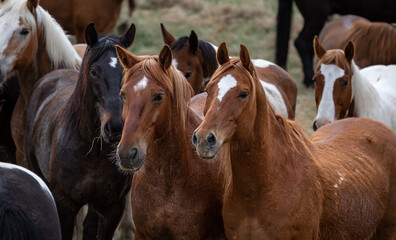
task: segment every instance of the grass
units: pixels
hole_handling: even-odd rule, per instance
[[[131,20],[136,24],[137,31],[135,41],[130,50],[134,53],[140,55],[157,55],[163,46],[163,42],[159,23],[164,23],[165,27],[176,37],[184,35],[189,35],[191,30],[195,31],[200,39],[212,42],[216,46],[225,40],[231,55],[238,56],[240,44],[244,44],[248,48],[252,58],[260,58],[274,61],[276,28],[277,0],[178,0],[136,0],[137,7]],[[306,89],[302,83],[302,75],[301,62],[293,43],[303,25],[303,20],[295,6],[294,9],[291,37],[289,44],[288,71],[298,83],[298,93],[296,113],[296,121],[303,126],[305,131],[309,136],[312,132],[312,122],[316,113],[313,89]],[[125,4],[121,13],[125,16],[127,9]]]

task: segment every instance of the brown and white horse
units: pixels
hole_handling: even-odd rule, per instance
[[[228,182],[224,197],[223,216],[227,239],[367,239],[374,235],[375,239],[394,239],[396,231],[396,135],[382,124],[368,119],[354,118],[347,119],[330,124],[314,133],[311,140],[307,139],[301,127],[295,123],[275,114],[263,90],[247,49],[241,45],[240,57],[230,61],[224,43],[219,48],[217,56],[220,66],[207,86],[208,94],[205,110],[205,119],[194,133],[193,142],[200,156],[206,159],[215,157],[221,146],[225,144],[230,157],[225,159],[225,172]]]
[[[396,45],[395,41],[396,37],[396,25],[383,22],[371,22],[364,18],[352,15],[349,15],[341,17],[326,24],[319,36],[319,40],[324,48],[327,50],[336,49],[342,49],[349,41],[353,41],[359,51],[356,51],[354,58],[355,64],[361,68],[373,65],[382,64],[396,64]]]
[[[360,47],[355,49],[354,43],[350,42],[346,45],[343,51],[339,49],[326,51],[315,36],[314,43],[315,54],[318,59],[316,71],[314,76],[315,86],[315,97],[317,108],[317,115],[313,124],[313,129],[315,130],[335,120],[347,117],[363,117],[372,119],[381,122],[396,132],[396,65],[375,65],[360,70],[354,61],[354,55],[360,51]]]
[[[195,32],[192,30],[190,36],[183,36],[177,39],[170,33],[165,28],[161,23],[161,29],[164,42],[171,47],[173,54],[173,65],[185,75],[194,90],[195,94],[199,93],[204,89],[210,78],[218,66],[216,59],[217,47],[210,42],[199,40]],[[253,62],[261,79],[261,83],[269,98],[269,100],[274,107],[276,112],[286,118],[294,119],[295,115],[295,109],[297,94],[297,86],[293,78],[284,70],[272,62],[256,58]]]
[[[16,145],[17,163],[23,166],[28,167],[24,159],[24,135],[23,131],[25,124],[25,110],[33,87],[38,79],[45,74],[55,69],[62,68],[78,68],[81,63],[81,58],[76,52],[64,33],[62,29],[49,14],[38,5],[38,0],[5,0],[0,2],[0,80],[3,81],[11,74],[15,72],[17,73],[20,89],[20,95],[15,106],[11,122],[11,130],[12,136]]]
[[[220,169],[220,157],[209,162],[199,159],[190,141],[194,129],[203,121],[188,105],[193,92],[191,87],[181,73],[172,66],[172,51],[166,44],[158,56],[136,56],[124,49],[117,47],[118,56],[125,69],[121,95],[124,99],[124,107],[123,111],[124,127],[121,139],[117,149],[117,160],[123,170],[135,172],[132,183],[132,200],[133,218],[136,225],[135,239],[224,239],[224,231],[221,213],[221,202],[223,191],[222,173]]]

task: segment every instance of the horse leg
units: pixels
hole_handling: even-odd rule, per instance
[[[60,201],[55,199],[56,201],[57,208],[61,226],[62,234],[62,239],[65,240],[72,240],[74,227],[75,217],[77,213],[77,208],[73,204],[65,202],[66,201]]]
[[[303,67],[304,77],[303,81],[304,85],[308,87],[313,85],[314,82],[312,81],[313,75],[313,58],[314,54],[313,47],[313,42],[314,36],[319,34],[325,23],[328,17],[331,13],[331,9],[330,6],[313,6],[307,9],[303,8],[300,8],[298,0],[296,3],[304,17],[304,26],[298,37],[295,41],[295,45],[302,61]],[[321,2],[316,4],[322,4]]]
[[[98,232],[100,219],[101,218],[98,214],[89,203],[88,207],[88,211],[83,224],[83,239],[97,239]]]
[[[132,218],[131,197],[131,190],[130,190],[127,195],[126,199],[126,203],[123,215],[116,231],[116,239],[134,240],[134,235],[136,228]]]
[[[124,198],[116,204],[109,206],[104,207],[106,208],[96,208],[101,216],[102,216],[101,221],[99,223],[99,227],[98,240],[111,240],[118,225],[122,216],[125,206],[125,196]]]
[[[83,224],[88,211],[88,205],[84,205],[80,210],[77,215],[75,222],[75,224],[73,234],[73,240],[82,240],[83,238]]]

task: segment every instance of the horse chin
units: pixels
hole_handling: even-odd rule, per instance
[[[214,159],[217,155],[221,146],[222,145],[218,145],[209,148],[201,149],[197,149],[197,152],[200,158],[207,160],[209,160]]]

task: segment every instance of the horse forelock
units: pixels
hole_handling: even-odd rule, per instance
[[[317,64],[318,68],[322,65],[321,64],[331,65],[335,65],[339,67],[345,71],[346,72],[351,72],[351,65],[347,60],[343,51],[339,49],[333,49],[335,50],[330,50],[320,59],[319,60]]]

